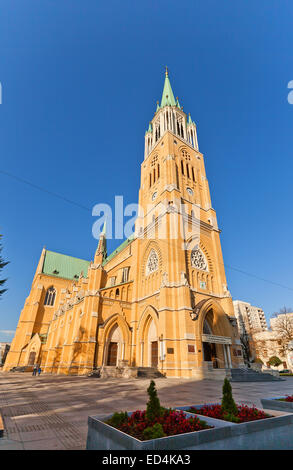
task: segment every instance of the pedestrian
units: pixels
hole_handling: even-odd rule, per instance
[[[39,365],[38,372],[39,377],[41,373],[41,371],[42,371],[40,366]]]
[[[33,370],[33,371],[32,375],[35,376],[36,376],[37,372],[37,365],[34,365]]]

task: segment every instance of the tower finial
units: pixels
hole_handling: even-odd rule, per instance
[[[167,78],[168,76],[168,68],[169,67],[165,66],[165,74]]]
[[[171,86],[168,74],[168,67],[166,66],[164,87],[162,96],[161,103],[160,107],[162,108],[166,106],[176,106],[176,103]]]

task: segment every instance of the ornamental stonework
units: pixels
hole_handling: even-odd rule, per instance
[[[205,271],[208,271],[208,268],[206,260],[204,255],[198,246],[196,246],[191,252],[191,266],[197,269]]]
[[[147,263],[146,270],[146,275],[150,274],[154,272],[158,269],[158,258],[157,254],[154,249],[152,249],[149,256]]]

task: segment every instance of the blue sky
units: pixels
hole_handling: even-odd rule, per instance
[[[174,94],[197,124],[200,151],[204,153],[213,206],[217,212],[228,285],[234,299],[243,299],[263,308],[268,315],[285,305],[293,307],[292,255],[292,190],[293,106],[288,103],[288,82],[293,79],[292,19],[293,3],[285,0],[229,1],[165,0],[138,2],[128,0],[103,2],[95,0],[71,1],[2,0],[0,7],[0,81],[2,85],[2,102],[0,109],[0,231],[3,235],[4,255],[10,262],[5,271],[9,290],[0,301],[0,330],[13,331],[29,290],[42,247],[86,259],[92,259],[96,245],[92,232],[93,217],[90,212],[94,204],[102,202],[113,204],[115,195],[123,195],[125,204],[137,201],[144,147],[144,134],[162,92],[165,65],[168,65]],[[7,176],[1,170],[77,203],[73,204]],[[0,332],[0,341],[11,339],[11,335]],[[108,242],[110,251],[122,241]]]

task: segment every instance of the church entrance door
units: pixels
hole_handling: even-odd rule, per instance
[[[151,344],[151,366],[155,368],[157,368],[158,364],[158,342],[156,341],[152,341]]]
[[[219,367],[218,364],[216,350],[216,345],[213,343],[203,342],[204,361],[212,362],[213,366],[213,368],[217,368]]]
[[[33,366],[35,363],[36,352],[30,352],[29,356],[28,363],[29,366]]]
[[[117,363],[118,343],[114,342],[110,342],[109,345],[108,350],[108,354],[107,365],[110,366],[116,366],[117,364]]]

